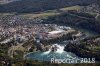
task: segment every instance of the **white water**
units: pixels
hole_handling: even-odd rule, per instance
[[[54,44],[58,47],[56,53],[60,53],[64,52],[64,46],[61,46],[57,44]]]
[[[61,46],[57,44],[55,44],[51,46],[48,51],[42,53],[45,54],[50,54],[48,53],[52,52],[52,47],[56,46],[57,48],[57,50],[53,52],[55,53],[59,53],[60,54],[64,52],[64,46]]]
[[[51,61],[51,58],[60,59],[71,59],[75,58],[78,59],[78,57],[74,54],[73,53],[64,51],[64,46],[56,44],[55,44],[51,46],[48,51],[43,52],[39,51],[31,53],[26,55],[25,58],[33,60],[46,61]],[[52,47],[56,48],[53,52]],[[73,63],[74,63],[74,62],[73,61]]]

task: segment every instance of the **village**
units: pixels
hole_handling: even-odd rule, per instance
[[[26,55],[26,51],[34,50],[35,49],[35,51],[39,50],[40,51],[48,51],[50,46],[49,44],[51,44],[53,42],[58,42],[63,39],[64,40],[68,39],[69,38],[74,38],[70,40],[75,40],[77,38],[81,37],[83,34],[81,32],[74,29],[70,27],[64,26],[59,26],[55,24],[34,24],[34,25],[30,27],[26,26],[20,26],[16,27],[12,28],[14,27],[6,28],[0,27],[0,36],[1,36],[0,40],[0,44],[2,45],[6,45],[10,46],[8,50],[8,55],[12,57],[13,57],[14,53],[15,54],[17,53],[14,51],[18,50],[23,51]],[[34,48],[32,49],[33,46],[37,47],[35,48]],[[29,42],[30,40],[31,42],[31,43]]]
[[[15,38],[15,40],[20,42],[20,41],[24,40],[28,40],[32,38],[34,38],[35,41],[38,37],[38,39],[47,40],[59,37],[63,36],[64,34],[73,33],[71,32],[76,33],[78,32],[73,29],[69,27],[63,26],[58,26],[54,24],[55,25],[51,24],[35,24],[37,25],[33,25],[32,27],[23,26],[25,27],[19,26],[15,28],[13,28],[9,27],[11,28],[6,28],[0,27],[0,36],[3,37],[7,37],[5,38],[10,37],[11,39],[11,37]],[[3,43],[2,40],[1,43]]]

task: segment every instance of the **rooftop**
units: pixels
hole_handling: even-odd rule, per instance
[[[62,30],[58,30],[49,32],[47,33],[52,34],[62,33],[64,31]]]

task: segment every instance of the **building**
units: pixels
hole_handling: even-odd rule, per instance
[[[60,36],[61,35],[63,35],[64,31],[62,30],[57,30],[49,32],[48,33],[48,37],[51,38],[56,38]]]

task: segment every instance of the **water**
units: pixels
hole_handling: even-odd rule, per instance
[[[25,56],[25,58],[27,58],[27,59],[31,59],[31,60],[38,60],[38,61],[51,61],[51,58],[56,58],[56,59],[72,59],[75,58],[75,59],[81,59],[77,56],[76,55],[70,52],[66,52],[66,51],[64,51],[64,45],[66,45],[67,44],[68,40],[62,42],[60,42],[61,44],[58,43],[58,44],[53,44],[48,51],[42,52],[40,51],[30,53]],[[95,35],[98,35],[98,33],[95,33],[95,32],[91,32],[92,31],[84,30],[84,29],[80,29],[80,28],[72,27],[80,31],[85,33],[87,36],[95,36]],[[57,46],[56,49],[52,51],[52,47]],[[73,63],[75,63],[74,61]],[[56,51],[55,50],[56,50]]]
[[[70,52],[68,52],[64,51],[64,46],[58,45],[59,44],[56,44],[52,45],[48,51],[44,52],[39,51],[31,53],[26,55],[25,58],[33,60],[44,61],[51,61],[52,58],[59,59],[67,59],[78,58],[76,55]],[[52,51],[52,47],[55,47],[56,45],[57,49],[58,50]]]
[[[95,36],[100,34],[96,32],[88,29],[84,29],[80,27],[68,25],[69,26],[74,29],[84,33],[85,34],[89,36]]]

